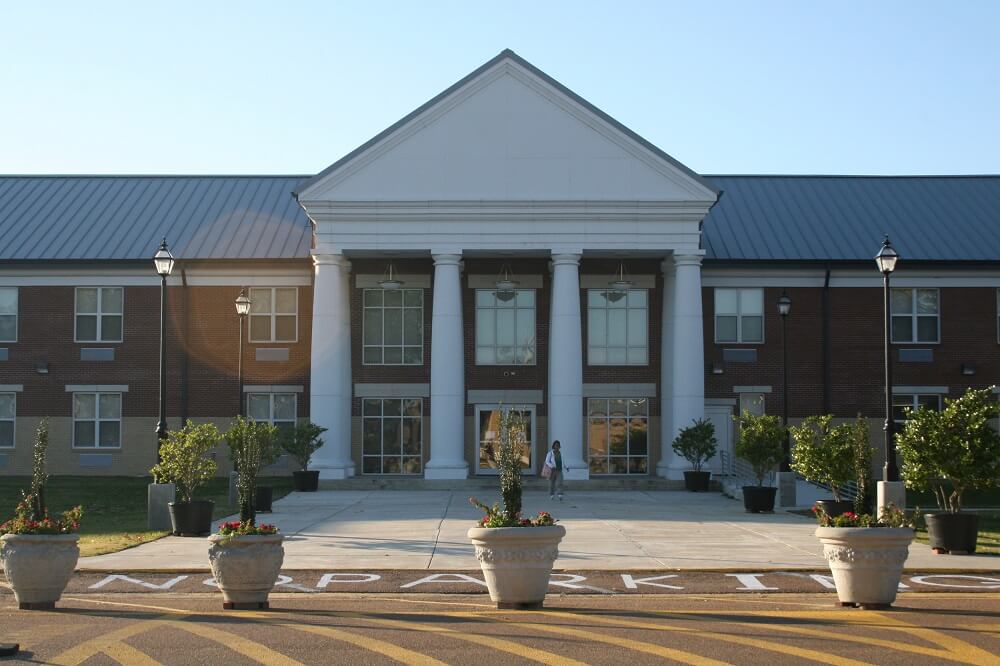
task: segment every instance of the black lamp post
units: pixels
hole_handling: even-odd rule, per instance
[[[883,274],[884,308],[884,348],[885,370],[885,415],[884,432],[885,454],[886,459],[883,474],[883,480],[889,482],[899,482],[899,476],[897,464],[894,437],[895,426],[892,413],[892,385],[891,342],[891,306],[890,275],[894,270],[899,259],[898,253],[892,248],[888,235],[886,235],[881,248],[875,258],[878,269]]]
[[[783,446],[783,458],[780,468],[781,472],[790,472],[790,443],[788,429],[788,412],[789,392],[787,350],[787,318],[791,308],[792,302],[784,290],[777,302],[777,307],[782,323],[782,357],[783,379],[782,391],[783,395],[783,424],[786,428]]]
[[[160,343],[159,394],[159,418],[156,428],[159,450],[159,443],[167,436],[166,409],[166,362],[165,339],[166,330],[165,321],[166,289],[166,281],[174,266],[175,260],[169,251],[165,237],[153,258],[155,268],[161,279],[160,310]]]
[[[250,310],[251,302],[244,289],[242,289],[235,301],[235,305],[239,320],[239,341],[238,374],[239,394],[238,413],[239,417],[244,415],[243,376],[242,366],[243,352],[243,337],[244,321]]]

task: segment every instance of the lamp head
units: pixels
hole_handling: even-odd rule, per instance
[[[160,276],[165,277],[170,275],[174,266],[175,260],[169,251],[166,241],[164,237],[158,250],[153,258],[154,264],[156,271]]]
[[[894,270],[899,259],[899,255],[891,245],[888,235],[886,235],[881,248],[875,258],[876,263],[880,272],[884,275],[891,274]]]
[[[789,313],[791,308],[792,303],[791,299],[787,295],[787,293],[783,291],[782,296],[777,300],[777,305],[779,313],[782,317],[786,317]]]
[[[247,315],[250,311],[251,301],[246,294],[245,289],[241,289],[239,296],[235,300],[235,306],[238,315],[242,317]]]

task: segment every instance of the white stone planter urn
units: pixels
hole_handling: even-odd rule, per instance
[[[824,556],[829,564],[841,604],[866,608],[885,608],[892,604],[896,597],[903,567],[908,555],[908,548],[914,537],[914,529],[908,528],[822,527],[818,527],[815,534],[823,544]]]
[[[558,556],[558,545],[567,532],[562,525],[492,528],[470,528],[467,533],[475,548],[476,558],[480,563],[492,601],[501,609],[522,609],[541,608],[546,594],[553,565]]]
[[[51,609],[60,598],[77,564],[79,551],[77,534],[8,534],[0,537],[0,557],[5,575],[12,588],[20,609]]]
[[[209,536],[209,559],[213,575],[223,595],[225,609],[246,608],[267,608],[269,594],[277,580],[284,556],[283,536],[279,534],[265,535],[226,536],[215,534]]]

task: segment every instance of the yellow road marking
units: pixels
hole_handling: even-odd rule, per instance
[[[252,638],[246,637],[220,629],[214,626],[204,626],[197,622],[189,620],[166,620],[166,624],[218,643],[231,650],[263,664],[273,664],[283,666],[301,666],[301,662],[292,659],[260,643],[255,642]]]
[[[356,634],[326,626],[306,625],[283,623],[277,626],[313,633],[340,641],[349,643],[370,651],[376,652],[402,663],[417,666],[446,666],[445,663],[426,655],[383,641],[367,636]]]
[[[85,661],[98,652],[104,652],[108,649],[113,649],[116,644],[128,638],[151,630],[164,624],[164,619],[154,619],[141,621],[119,629],[98,636],[64,652],[51,659],[51,663],[61,666],[75,666]]]
[[[113,645],[106,647],[103,651],[106,655],[121,664],[144,666],[161,666],[161,662],[154,659],[137,649],[122,642],[118,642]]]

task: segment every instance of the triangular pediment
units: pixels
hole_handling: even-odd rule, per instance
[[[714,202],[718,194],[709,183],[510,51],[506,51],[300,187],[297,195],[302,202],[415,201],[597,201]]]

